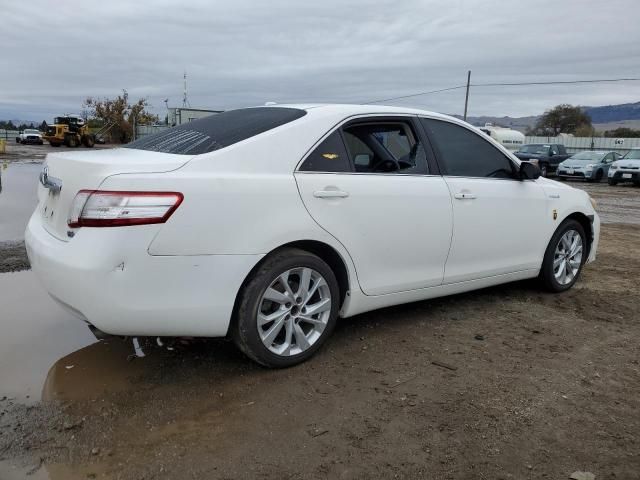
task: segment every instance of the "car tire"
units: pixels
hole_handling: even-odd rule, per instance
[[[611,178],[609,178],[608,181],[608,185],[613,186],[617,185],[618,182],[615,180]]]
[[[549,166],[545,163],[541,163],[539,167],[540,169],[540,173],[542,177],[547,177],[549,172],[548,167]]]
[[[89,135],[84,135],[82,138],[82,142],[85,147],[89,148],[93,148],[95,143],[92,135],[88,134]]]
[[[320,349],[335,327],[339,310],[340,290],[334,273],[324,261],[315,255],[300,249],[287,248],[275,252],[267,257],[247,279],[239,294],[231,327],[231,337],[242,352],[261,365],[271,368],[286,368],[304,362]],[[319,312],[308,315],[307,305],[313,305]],[[300,285],[312,285],[307,291],[314,291],[310,297]],[[285,280],[290,287],[285,287]]]
[[[567,178],[562,176],[558,176],[557,179],[560,181],[567,181]]]
[[[599,169],[596,173],[595,177],[595,181],[596,183],[600,183],[602,181],[603,175],[603,171]]]
[[[567,219],[557,228],[550,241],[545,252],[539,278],[544,288],[552,292],[564,292],[573,286],[579,277],[587,257],[587,239],[583,226],[577,221],[573,219]]]

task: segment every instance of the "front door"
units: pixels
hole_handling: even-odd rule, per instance
[[[344,245],[354,262],[359,283],[366,295],[379,295],[441,285],[452,232],[452,207],[447,185],[440,175],[429,175],[427,152],[418,136],[415,121],[410,117],[370,117],[352,121],[325,137],[304,161],[295,176],[304,204],[316,222]]]
[[[452,198],[454,225],[451,248],[445,268],[444,284],[453,283],[527,270],[540,268],[547,242],[546,236],[552,219],[547,217],[547,198],[541,186],[533,180],[519,181],[517,164],[482,135],[455,123],[433,119],[421,119],[435,150]]]

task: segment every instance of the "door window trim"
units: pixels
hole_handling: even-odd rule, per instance
[[[437,146],[437,142],[432,142],[429,134],[420,120],[418,122],[425,137],[429,138],[430,144],[436,160],[440,174],[444,177],[456,178],[479,179],[506,181],[513,181],[520,182],[528,180],[535,181],[531,179],[507,178],[463,175],[454,175],[447,173],[441,154]],[[428,116],[429,115],[418,115],[417,118],[444,122],[463,128],[476,135],[484,141],[488,143],[497,150],[504,155],[507,160],[511,163],[515,173],[519,172],[520,163],[511,158],[511,155],[502,145],[496,146],[486,138],[493,138],[462,124],[446,119]]]
[[[320,138],[303,156],[294,169],[294,173],[311,174],[356,175],[362,175],[403,176],[415,176],[428,177],[441,176],[439,166],[435,158],[435,152],[416,115],[412,114],[356,114],[345,118],[335,125]],[[344,138],[343,129],[347,127],[359,124],[376,123],[386,123],[409,123],[417,140],[423,143],[426,159],[426,167],[427,171],[422,173],[382,172],[356,172],[353,159]],[[338,130],[348,156],[349,160],[350,171],[338,172],[307,171],[300,169],[306,160],[324,140],[336,131]]]

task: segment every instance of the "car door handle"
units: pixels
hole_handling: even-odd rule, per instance
[[[458,194],[454,194],[454,198],[461,200],[474,199],[476,199],[476,196],[474,194],[470,193],[456,193]]]
[[[313,195],[317,198],[345,198],[349,196],[348,192],[343,191],[339,190],[321,190],[319,191],[315,191]]]

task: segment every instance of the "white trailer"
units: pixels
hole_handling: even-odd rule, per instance
[[[525,141],[525,135],[519,131],[504,127],[492,126],[494,125],[488,123],[483,127],[479,127],[480,130],[500,143],[506,148],[512,151],[518,151]]]

